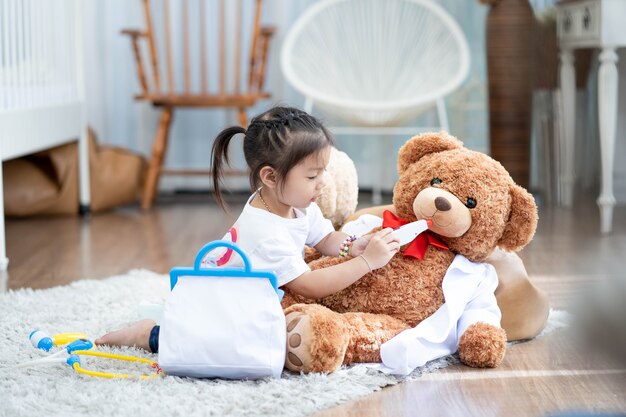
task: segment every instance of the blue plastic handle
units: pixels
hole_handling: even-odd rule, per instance
[[[170,282],[172,291],[176,284],[179,276],[195,276],[216,277],[225,278],[223,277],[244,278],[259,278],[268,279],[281,301],[284,292],[278,288],[277,279],[274,273],[270,271],[253,271],[249,259],[239,247],[231,242],[222,240],[217,240],[206,244],[201,248],[196,257],[193,268],[185,267],[175,267],[170,272]],[[213,267],[205,268],[201,268],[202,259],[211,251],[219,247],[227,247],[237,252],[241,257],[244,264],[244,268]]]
[[[194,264],[194,269],[199,270],[201,269],[201,263],[206,254],[215,249],[219,247],[226,247],[231,249],[237,252],[241,257],[244,263],[244,271],[249,272],[251,271],[250,263],[248,258],[242,250],[237,246],[231,242],[221,240],[217,240],[206,244],[201,248],[196,257]]]

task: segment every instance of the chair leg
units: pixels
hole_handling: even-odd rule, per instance
[[[142,209],[150,209],[153,203],[155,197],[164,156],[167,148],[168,137],[173,111],[171,107],[166,107],[161,114],[158,129],[154,139],[152,150],[152,155],[149,164],[148,172],[144,186],[142,201],[141,205]]]
[[[247,128],[248,124],[247,123],[247,116],[245,110],[245,108],[239,108],[238,113],[238,119],[239,123],[242,127]]]

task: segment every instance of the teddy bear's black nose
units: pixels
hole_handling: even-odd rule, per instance
[[[447,211],[451,209],[451,205],[449,201],[446,198],[442,197],[437,197],[435,200],[435,207],[440,211]]]

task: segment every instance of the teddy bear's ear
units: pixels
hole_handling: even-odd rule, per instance
[[[510,251],[519,251],[531,240],[535,232],[538,220],[537,208],[533,196],[523,188],[515,184],[510,186],[511,204],[511,209],[507,224],[498,244],[500,248]]]
[[[410,139],[400,148],[398,158],[398,172],[400,175],[412,164],[428,154],[460,148],[464,145],[462,142],[450,135],[444,131],[439,132],[432,132],[420,134]]]

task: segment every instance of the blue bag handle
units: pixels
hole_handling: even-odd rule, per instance
[[[201,266],[202,261],[206,254],[215,249],[219,247],[226,247],[231,249],[237,252],[241,257],[244,263],[244,272],[252,272],[249,260],[247,256],[240,248],[231,242],[222,240],[217,240],[208,243],[203,246],[198,253],[195,259],[194,265],[194,269],[198,270],[202,269]]]
[[[284,292],[278,288],[276,275],[270,271],[253,271],[249,260],[247,256],[239,247],[231,242],[222,240],[217,240],[208,243],[203,246],[198,253],[195,259],[193,268],[187,267],[175,267],[170,272],[170,282],[172,291],[180,276],[195,276],[218,277],[251,278],[259,278],[268,279],[273,288],[281,300]],[[201,268],[202,259],[211,251],[219,247],[226,247],[231,249],[238,253],[242,259],[244,264],[244,268],[213,267],[209,268]]]

